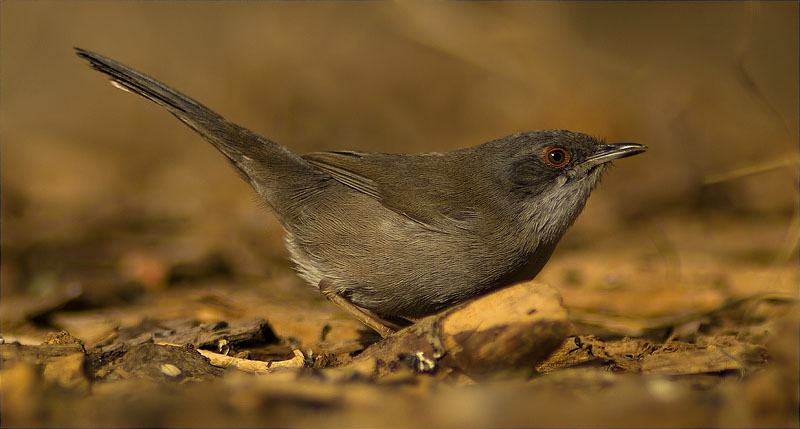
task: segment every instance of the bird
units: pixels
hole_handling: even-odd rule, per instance
[[[299,276],[336,304],[384,337],[417,319],[509,285],[534,278],[546,264],[562,236],[574,222],[611,161],[645,152],[648,147],[635,143],[608,143],[586,134],[564,130],[540,130],[519,132],[471,147],[447,152],[394,154],[373,152],[338,151],[297,154],[280,144],[236,124],[176,90],[136,70],[94,52],[75,47],[76,53],[96,70],[109,76],[113,85],[157,103],[214,146],[273,211],[285,231],[286,246]]]

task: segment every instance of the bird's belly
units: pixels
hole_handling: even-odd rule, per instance
[[[512,283],[533,278],[547,262],[554,246],[545,246],[530,254],[520,254],[514,246],[499,252],[480,240],[464,234],[449,234],[430,230],[404,217],[393,213],[371,221],[366,219],[356,228],[350,225],[319,231],[312,235],[307,230],[287,236],[287,246],[301,276],[315,287],[324,279],[332,285],[334,290],[355,304],[386,316],[420,317]]]

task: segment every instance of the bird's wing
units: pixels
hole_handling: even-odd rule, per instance
[[[368,154],[356,152],[342,151],[335,152],[320,152],[310,153],[302,155],[305,160],[311,164],[329,174],[337,181],[349,187],[379,200],[383,200],[382,199],[378,184],[373,180],[363,174],[364,163],[360,161]]]
[[[377,199],[386,207],[415,221],[433,230],[449,229],[454,226],[464,228],[463,221],[473,219],[480,211],[478,207],[480,198],[475,195],[476,189],[458,181],[458,175],[452,174],[453,163],[444,158],[447,154],[425,154],[403,155],[339,151],[310,153],[302,156],[309,163],[332,176],[337,181],[357,191]]]

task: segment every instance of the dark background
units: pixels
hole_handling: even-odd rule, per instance
[[[561,289],[567,306],[644,314],[651,310],[667,314],[715,305],[732,296],[765,291],[797,295],[798,117],[798,2],[189,2],[3,1],[0,5],[0,135],[2,147],[2,269],[3,331],[40,338],[44,331],[15,312],[78,286],[85,298],[79,309],[123,305],[172,288],[180,280],[254,286],[276,303],[314,301],[325,318],[333,309],[291,273],[278,223],[212,147],[156,105],[116,89],[73,54],[74,46],[98,52],[153,76],[242,125],[300,152],[344,149],[393,152],[445,151],[471,146],[519,131],[557,128],[583,132],[615,142],[638,142],[650,147],[646,154],[620,161],[611,169],[539,278]],[[271,323],[306,342],[300,328],[269,312]],[[138,317],[102,316],[123,326],[138,322]],[[170,311],[202,319],[217,318],[181,310],[170,304]],[[304,328],[316,333],[323,322],[314,319]],[[79,332],[66,318],[59,326]]]

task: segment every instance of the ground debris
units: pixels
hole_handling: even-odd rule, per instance
[[[619,340],[603,341],[591,335],[571,337],[571,341],[567,341],[548,359],[536,368],[541,373],[549,373],[556,370],[578,366],[598,365],[610,370],[666,375],[682,375],[739,371],[743,373],[766,363],[765,346],[744,342],[733,337],[711,338],[695,343],[676,341],[657,343],[645,339],[625,338]]]
[[[554,281],[559,294],[544,286],[514,286],[422,321],[382,341],[315,294],[300,287],[289,271],[271,280],[267,289],[262,283],[201,284],[189,275],[181,287],[152,288],[145,299],[117,306],[48,305],[33,322],[27,315],[33,300],[14,314],[15,299],[3,301],[3,323],[0,375],[3,402],[2,419],[5,426],[139,426],[143,427],[208,426],[339,426],[464,427],[601,426],[797,427],[798,391],[796,298],[786,298],[774,282],[731,291],[721,282],[706,288],[655,284],[653,271],[613,267],[631,278],[612,287],[592,280],[610,267],[612,262],[587,267],[587,262],[605,256],[599,252],[578,261],[564,261],[564,265],[585,270],[582,284],[567,286]],[[796,266],[779,272],[796,279]],[[623,255],[613,254],[613,261],[627,260]]]
[[[704,348],[689,348],[674,352],[666,352],[654,353],[645,357],[641,362],[641,372],[645,373],[669,375],[679,375],[709,373],[720,373],[726,371],[738,371],[743,373],[766,362],[765,350],[763,346],[744,343],[740,343],[726,347],[721,347],[710,345]]]
[[[549,286],[535,282],[524,282],[495,292],[420,320],[410,326],[371,346],[356,358],[353,365],[361,367],[370,366],[364,362],[371,362],[377,375],[382,376],[404,368],[410,368],[421,373],[436,373],[440,375],[448,375],[454,372],[477,378],[505,372],[531,372],[534,366],[545,358],[562,343],[569,330],[569,322],[557,291]]]
[[[741,325],[755,325],[761,320],[753,310],[759,306],[769,306],[787,308],[798,301],[797,297],[790,294],[758,293],[753,295],[732,297],[720,301],[717,305],[701,311],[683,312],[673,312],[669,314],[651,317],[611,314],[577,308],[570,308],[570,317],[575,324],[598,335],[616,335],[632,337],[659,337],[668,333],[681,334],[689,338],[700,330],[709,331],[716,328],[724,329],[733,327],[741,329]]]
[[[87,392],[89,388],[90,382],[87,372],[87,361],[85,353],[73,353],[68,355],[56,358],[46,364],[43,370],[43,379],[48,383],[66,389],[82,392]]]
[[[61,344],[78,344],[85,348],[83,341],[73,336],[68,332],[63,330],[58,332],[50,332],[46,337],[43,343],[48,345]]]
[[[185,380],[203,380],[207,381],[222,375],[222,370],[211,365],[210,361],[191,347],[180,347],[148,343],[144,343],[133,347],[119,361],[114,364],[110,378],[124,378],[139,377],[162,381]]]
[[[216,367],[223,368],[227,368],[232,367],[249,373],[260,374],[265,374],[286,369],[299,368],[303,368],[306,362],[306,358],[300,350],[294,349],[292,359],[270,361],[266,362],[264,361],[240,358],[212,352],[207,350],[197,349],[200,354],[208,359],[210,364]]]
[[[91,351],[93,359],[98,362],[107,361],[112,361],[122,355],[131,348],[143,343],[154,342],[183,345],[189,344],[198,349],[204,349],[222,351],[226,354],[238,347],[251,347],[256,348],[278,343],[278,338],[272,330],[268,322],[262,319],[251,320],[228,323],[223,321],[203,323],[189,320],[177,320],[158,322],[150,320],[144,320],[139,325],[129,328],[120,329],[116,338],[112,338],[112,342],[100,345]],[[280,357],[286,355],[286,350],[276,350]]]
[[[56,359],[73,354],[82,354],[86,352],[81,344],[53,344],[31,345],[24,345],[16,343],[9,343],[5,344],[0,344],[0,354],[2,363],[23,361],[39,365],[44,365]]]

